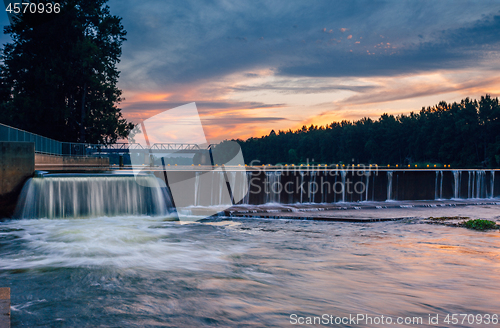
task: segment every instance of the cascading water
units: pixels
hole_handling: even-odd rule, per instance
[[[125,215],[134,216],[148,215],[155,216],[167,215],[171,207],[171,201],[166,189],[162,187],[161,182],[153,175],[128,176],[124,175],[100,175],[49,174],[44,176],[29,179],[23,188],[16,210],[15,217],[22,218],[69,218],[115,216]]]
[[[494,198],[494,192],[495,176],[495,171],[491,170],[493,171],[490,171],[490,194],[489,198]]]
[[[345,202],[346,200],[346,177],[347,171],[345,170],[341,170],[342,186],[342,202]]]
[[[200,204],[200,183],[200,172],[196,172],[195,174],[195,178],[194,197],[194,205],[196,206]]]
[[[249,198],[249,193],[248,191],[250,186],[251,172],[241,171],[231,171],[227,172],[230,183],[231,189],[235,203],[248,204]]]
[[[323,171],[323,175],[321,178],[321,184],[320,182],[321,190],[321,203],[326,203],[326,197],[328,193],[329,190],[326,188],[328,188],[326,184],[325,185],[323,184],[324,180],[327,176],[327,171],[325,168]]]
[[[281,181],[281,174],[283,174],[279,171],[269,171],[271,172],[266,172],[266,185],[267,190],[265,191],[265,195],[266,203],[280,203],[280,194],[282,190]]]
[[[483,170],[479,170],[477,171],[476,184],[476,197],[474,198],[485,198],[487,197],[486,184],[486,172]]]
[[[311,171],[309,175],[311,176],[310,181],[308,184],[308,202],[313,204],[315,195],[317,192],[318,186],[316,183],[316,171]]]
[[[393,175],[393,171],[387,171],[388,184],[387,185],[387,200],[392,200],[392,189]]]
[[[364,176],[365,178],[365,201],[368,201],[369,185],[370,177],[370,173],[372,172],[365,172]]]
[[[246,178],[246,185],[247,187],[245,193],[244,191],[244,196],[242,200],[242,204],[246,204],[247,205],[249,204],[250,192],[251,182],[252,176],[252,172],[248,171],[249,172],[245,172]]]
[[[462,172],[460,171],[455,170],[453,173],[454,180],[453,191],[454,195],[453,198],[458,199],[459,199],[461,195],[460,194],[461,182]]]
[[[300,185],[298,186],[303,186],[304,176],[304,172],[302,171],[298,172],[300,173],[301,178]],[[299,188],[300,196],[300,203],[303,203],[303,193],[301,188]]]
[[[474,194],[475,171],[473,170],[469,170],[468,173],[468,198],[472,198]]]

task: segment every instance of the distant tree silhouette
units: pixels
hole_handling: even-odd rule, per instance
[[[348,121],[334,122],[325,126],[305,126],[295,131],[279,131],[260,138],[250,138],[245,141],[239,140],[246,162],[258,159],[262,163],[296,163],[314,159],[316,163],[364,163],[374,163],[382,165],[407,164],[421,162],[451,164],[457,167],[500,167],[500,107],[498,98],[493,98],[489,95],[484,95],[479,101],[466,98],[459,102],[449,104],[443,101],[432,107],[422,108],[419,112],[396,116],[384,114],[377,120],[365,118],[352,122]]]

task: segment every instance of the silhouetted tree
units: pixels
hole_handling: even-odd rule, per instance
[[[121,101],[121,91],[116,86],[119,75],[116,65],[121,55],[121,46],[126,34],[119,17],[111,15],[105,0],[66,0],[60,2],[60,13],[30,14],[20,15],[20,20],[4,29],[12,38],[14,42],[4,45],[2,56],[0,95],[2,101],[0,113],[0,122],[59,140],[99,143],[110,143],[127,136],[134,125],[125,121],[116,104]],[[52,1],[38,1],[45,4]]]

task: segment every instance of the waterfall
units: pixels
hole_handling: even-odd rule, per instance
[[[219,192],[218,203],[210,205],[219,205],[223,204],[223,193],[226,189],[226,181],[223,172],[217,171],[219,172],[214,172],[212,173],[217,173],[218,177],[218,188]],[[212,190],[216,190],[218,189],[214,189]]]
[[[440,172],[441,177],[440,182],[440,199],[443,199],[443,171]]]
[[[366,180],[365,185],[365,201],[368,201],[369,182],[371,180],[369,180],[371,173],[372,172],[365,172],[365,176]]]
[[[461,181],[462,171],[453,170],[454,183],[453,188],[454,194],[453,198],[458,199],[460,198]]]
[[[316,182],[316,171],[311,171],[310,176],[311,176],[310,181],[308,185],[308,202],[313,204],[315,195],[316,194],[318,190]],[[315,187],[316,189],[314,190],[311,188]]]
[[[298,172],[300,173],[301,178],[300,185],[298,186],[303,186],[304,174],[304,172],[302,171]],[[303,195],[302,188],[299,187],[300,195],[300,203],[303,203]]]
[[[346,200],[346,177],[347,171],[345,170],[341,170],[342,186],[342,202],[345,202]]]
[[[490,172],[490,194],[489,198],[494,198],[494,190],[495,176],[495,172],[496,171],[492,170]]]
[[[22,218],[68,218],[114,216],[126,215],[135,216],[145,215],[158,216],[168,214],[171,206],[170,197],[157,178],[153,175],[124,176],[116,175],[90,175],[50,174],[45,176],[32,178],[28,180],[22,190],[16,210],[15,217]]]
[[[486,174],[485,170],[479,170],[477,171],[476,184],[476,197],[474,198],[486,198],[487,196],[486,183],[485,184],[486,178]]]
[[[244,172],[244,173],[246,177],[246,181],[247,187],[246,192],[242,192],[243,195],[242,204],[249,204],[250,191],[252,175],[252,172],[248,171],[249,172]]]
[[[392,185],[393,175],[393,171],[387,171],[388,184],[387,185],[387,200],[392,200]]]
[[[327,174],[327,172],[325,168],[323,171],[323,174],[320,180],[321,180],[321,187],[320,191],[321,195],[321,203],[325,203],[326,201],[326,195],[328,191],[328,190],[325,192],[323,183],[325,178],[326,178]]]
[[[265,203],[280,203],[280,194],[282,190],[281,181],[281,172],[279,171],[273,171],[269,172],[266,172],[266,186],[267,190],[265,190],[265,199],[266,197]]]
[[[235,204],[237,203],[244,204],[248,204],[249,197],[249,193],[250,185],[249,185],[251,177],[251,172],[241,171],[228,171],[227,174],[230,182],[231,190]]]
[[[333,190],[334,202],[337,202],[337,194],[336,189],[337,183],[338,173],[338,169],[335,173],[335,181],[333,185]]]
[[[474,191],[475,171],[469,170],[468,173],[468,198],[472,198],[473,196]]]
[[[200,204],[200,199],[199,201],[200,193],[200,172],[196,172],[195,175],[195,179],[194,196],[194,204],[195,206]]]

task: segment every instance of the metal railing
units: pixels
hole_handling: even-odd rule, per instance
[[[79,143],[62,142],[2,124],[0,122],[0,141],[16,141],[33,142],[35,145],[35,152],[45,154],[69,156],[99,156],[113,153],[118,154],[127,153],[131,150],[139,152],[153,152],[157,153],[168,152],[197,152],[202,150],[199,145],[193,144],[169,143],[158,143],[153,145],[149,148],[138,143],[118,143],[107,145],[101,144]],[[207,149],[211,148],[210,144]]]
[[[14,141],[33,142],[35,146],[35,152],[37,153],[57,155],[78,156],[89,156],[90,154],[89,150],[93,149],[97,146],[104,146],[102,145],[97,145],[78,143],[61,142],[19,129],[5,125],[0,123],[0,141]]]

